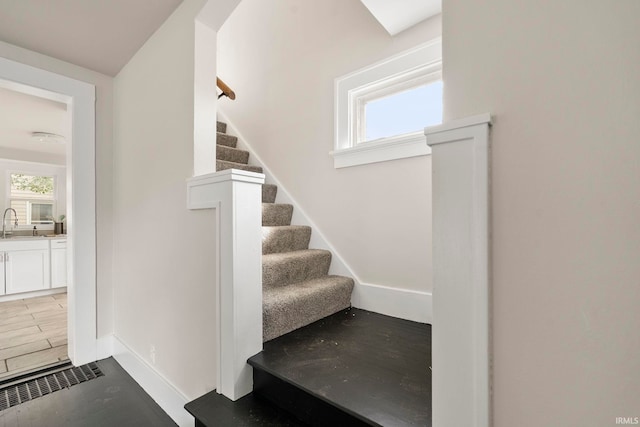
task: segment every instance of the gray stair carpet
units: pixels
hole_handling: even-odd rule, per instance
[[[291,225],[293,205],[275,203],[277,194],[277,186],[265,183],[262,187],[262,219],[263,231],[262,235],[263,301],[263,340],[268,341],[314,322],[349,307],[354,284],[353,279],[341,276],[328,275],[332,256],[328,250],[308,249],[312,230],[309,226]],[[226,123],[217,122],[217,139],[216,170],[239,169],[262,173],[262,167],[248,165],[249,155],[247,151],[237,149],[237,137],[226,134]]]
[[[289,204],[263,203],[262,206],[262,226],[283,226],[290,225],[293,211],[293,206]]]
[[[311,234],[311,227],[291,225],[289,226],[263,226],[262,231],[263,238],[262,243],[262,254],[280,253],[290,251],[294,251],[303,250],[308,248]]]
[[[246,164],[227,161],[220,160],[216,160],[216,170],[219,171],[229,169],[239,169],[259,173],[264,172],[260,166],[255,166]]]

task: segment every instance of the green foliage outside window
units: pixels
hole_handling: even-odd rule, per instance
[[[46,195],[47,194],[53,194],[54,184],[53,176],[38,176],[19,174],[11,174],[11,185],[13,189],[20,191],[29,191],[33,193]]]

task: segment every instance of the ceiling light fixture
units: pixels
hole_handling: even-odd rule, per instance
[[[65,138],[62,136],[57,134],[46,132],[33,132],[31,138],[33,141],[45,143],[56,143],[61,144],[65,143]]]

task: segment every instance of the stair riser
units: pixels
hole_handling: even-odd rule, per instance
[[[263,203],[262,208],[262,226],[284,226],[291,225],[291,220],[294,206],[285,204],[273,204]]]
[[[279,253],[308,249],[311,233],[311,227],[263,227],[262,254]]]
[[[331,253],[326,251],[318,251],[303,257],[281,260],[269,259],[270,255],[263,256],[263,260],[262,269],[263,287],[281,286],[313,279],[327,275],[331,261]]]
[[[249,151],[240,150],[217,144],[216,155],[217,160],[246,164],[248,163],[249,155]]]
[[[234,163],[218,160],[216,162],[216,171],[220,171],[230,169],[239,169],[258,173],[262,173],[262,168],[258,166],[247,165],[243,164]]]
[[[378,425],[366,422],[322,400],[315,397],[292,385],[258,368],[254,368],[253,372],[254,388],[254,393],[277,406],[291,413],[302,421],[312,426],[347,426],[354,427]]]
[[[217,133],[216,143],[220,145],[229,146],[227,147],[236,148],[237,146],[237,137],[225,134],[219,133]]]
[[[222,133],[226,133],[227,125],[226,123],[221,122],[217,121],[216,125],[217,129],[217,132]]]
[[[265,203],[275,203],[277,191],[277,186],[270,184],[263,184],[262,187],[262,202]]]
[[[275,288],[266,288],[263,297],[263,340],[268,341],[314,322],[350,307],[351,303],[351,295],[354,285],[353,279],[337,276],[329,276],[305,283],[298,283],[283,287]]]

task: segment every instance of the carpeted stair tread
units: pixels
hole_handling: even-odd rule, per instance
[[[277,191],[277,186],[272,184],[263,184],[262,187],[262,202],[265,203],[275,203]]]
[[[218,144],[216,148],[216,159],[219,160],[237,163],[246,164],[248,163],[249,155],[250,153],[247,151]]]
[[[220,133],[226,133],[227,125],[227,124],[223,122],[217,121],[216,124],[217,132]]]
[[[278,253],[308,249],[312,228],[308,226],[291,225],[289,226],[262,226],[262,254]]]
[[[282,226],[291,225],[291,221],[293,210],[293,206],[289,204],[263,203],[262,206],[262,226]]]
[[[219,160],[216,160],[216,171],[220,171],[228,169],[239,169],[259,173],[263,173],[262,167],[257,166],[249,165],[238,163]]]
[[[236,148],[237,146],[237,142],[238,138],[236,136],[228,135],[227,134],[218,132],[217,135],[216,142],[217,144],[227,146],[232,148]]]
[[[324,276],[282,287],[265,288],[263,292],[263,341],[267,341],[324,318],[350,306],[351,294],[355,283],[351,278],[340,276]]]
[[[332,255],[330,251],[317,249],[302,250],[280,253],[267,254],[262,256],[262,271],[263,289],[274,287],[281,287],[295,283],[313,279],[327,275],[329,270]]]

